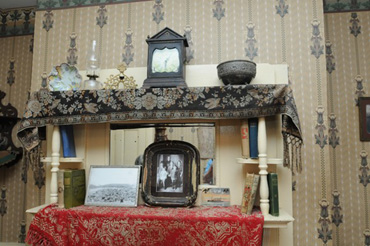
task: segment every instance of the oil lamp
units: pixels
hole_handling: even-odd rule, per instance
[[[84,89],[87,90],[91,90],[102,89],[103,86],[101,82],[96,79],[99,77],[100,68],[99,59],[98,55],[97,42],[96,40],[92,40],[90,48],[87,55],[86,64],[86,72],[88,79],[84,81]]]

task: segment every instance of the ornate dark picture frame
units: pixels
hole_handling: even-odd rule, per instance
[[[197,197],[197,192],[200,179],[200,158],[199,151],[191,144],[183,141],[169,140],[156,142],[148,146],[144,153],[143,179],[142,194],[145,203],[155,206],[190,206],[194,204]]]
[[[359,117],[360,135],[360,141],[370,141],[370,97],[359,97],[358,101],[359,111]]]

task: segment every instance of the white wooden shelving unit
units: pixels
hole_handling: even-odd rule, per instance
[[[295,220],[294,219],[291,215],[291,214],[286,211],[282,208],[280,207],[279,211],[280,215],[278,216],[273,216],[267,212],[263,213],[265,220],[264,228],[286,228],[288,223],[289,223]],[[254,165],[259,165],[259,159],[241,158],[237,158],[237,163],[241,164]],[[284,161],[280,158],[267,158],[267,166],[273,165],[277,165],[282,166],[283,162]],[[268,185],[267,187],[267,191],[265,190],[259,192],[265,194],[268,193]],[[279,192],[279,194],[283,194],[283,190],[286,191],[280,187],[281,192]],[[260,187],[262,187],[262,189],[266,189],[266,184]],[[268,181],[264,181],[262,182],[266,182]]]
[[[258,137],[259,159],[249,159],[237,158],[236,162],[243,166],[258,166],[261,177],[260,182],[260,206],[265,219],[264,228],[264,245],[279,245],[288,246],[293,244],[292,213],[292,184],[291,171],[282,166],[282,157],[281,116],[274,117],[263,117],[259,118],[258,129]],[[109,165],[109,124],[92,124],[88,126],[84,125],[78,125],[74,126],[75,137],[77,154],[77,158],[65,158],[61,157],[61,144],[59,126],[49,126],[45,156],[40,160],[46,164],[46,204],[57,202],[57,171],[62,168],[68,168],[72,167],[89,169],[90,165]],[[220,82],[215,71],[216,65],[187,66],[187,81],[192,81],[193,84],[188,83],[188,87],[195,86],[218,86]],[[258,64],[257,69],[257,77],[252,81],[261,85],[264,81],[279,83],[287,83],[287,65]],[[279,189],[280,216],[276,217],[269,214],[267,174],[270,169],[278,173]],[[134,68],[127,72],[129,75],[133,75],[137,81],[144,80],[146,73],[146,68]],[[222,185],[232,183],[234,189],[241,188],[242,178],[228,177],[223,177]],[[221,151],[222,155],[227,154],[227,158],[218,158],[220,161],[225,160],[226,165],[230,158],[235,160],[235,150],[226,148]],[[38,211],[46,205],[41,205],[41,206],[27,210],[30,215],[34,215]],[[218,164],[216,172],[216,177],[223,175]],[[107,75],[116,73],[115,69],[105,71]],[[208,81],[210,84],[196,84],[198,81]],[[238,173],[234,167],[233,172]],[[229,139],[236,140],[233,138],[226,138]]]
[[[238,164],[252,166],[258,166],[260,178],[260,188],[259,193],[260,199],[259,203],[261,211],[264,216],[264,244],[269,245],[293,245],[293,235],[292,222],[294,221],[292,207],[292,183],[291,170],[287,168],[283,167],[283,153],[281,129],[281,116],[276,116],[274,117],[260,117],[258,121],[258,150],[259,154],[257,159],[243,158],[237,158],[236,161]],[[279,216],[272,216],[269,212],[269,189],[267,179],[267,175],[270,170],[274,172],[278,173],[279,205]]]

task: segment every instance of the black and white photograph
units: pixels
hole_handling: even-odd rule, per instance
[[[108,206],[137,207],[140,170],[140,167],[102,166],[91,166],[90,170],[89,183],[86,194],[85,205]]]
[[[158,157],[157,167],[156,186],[156,192],[168,192],[183,193],[183,181],[184,159],[184,154],[159,154]]]
[[[165,140],[152,143],[145,149],[144,154],[142,189],[142,196],[145,203],[154,206],[190,206],[194,204],[196,199],[200,177],[200,157],[199,152],[196,147],[189,143],[184,141],[172,140]]]

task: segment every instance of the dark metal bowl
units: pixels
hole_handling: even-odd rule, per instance
[[[256,74],[256,63],[246,60],[230,60],[232,61],[228,61],[221,63],[217,66],[218,76],[222,81],[225,85],[231,84],[232,85],[238,85],[249,84]]]

